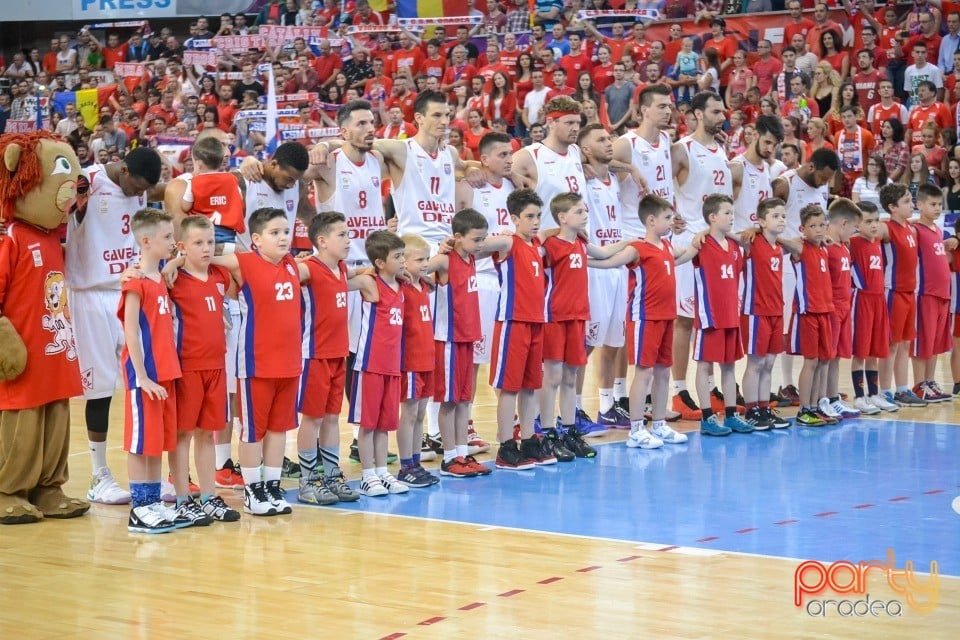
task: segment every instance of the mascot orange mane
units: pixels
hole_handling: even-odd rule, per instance
[[[72,518],[87,512],[89,503],[65,496],[61,488],[68,478],[69,422],[69,399],[82,391],[64,278],[64,257],[58,229],[67,219],[82,179],[78,160],[70,146],[47,131],[0,135],[0,217],[5,221],[6,233],[0,237],[0,524],[32,523],[47,518]]]

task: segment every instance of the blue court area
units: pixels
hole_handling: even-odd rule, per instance
[[[693,432],[688,443],[650,451],[629,449],[622,444],[599,445],[597,458],[519,472],[496,470],[488,478],[460,479],[444,478],[439,486],[384,498],[365,498],[346,509],[631,541],[819,560],[854,560],[885,559],[888,547],[895,550],[898,565],[911,559],[918,571],[926,571],[935,559],[941,574],[960,576],[960,517],[950,505],[960,491],[960,428],[951,425],[865,419],[848,421],[838,427],[790,429],[709,439]]]

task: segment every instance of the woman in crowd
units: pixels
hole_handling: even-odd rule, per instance
[[[881,141],[880,150],[889,179],[893,181],[899,181],[906,169],[909,161],[909,150],[904,140],[904,128],[902,123],[897,119],[890,118],[881,125],[880,137]]]
[[[851,199],[856,203],[863,201],[872,203],[882,210],[879,198],[879,190],[889,182],[883,158],[880,154],[873,154],[868,157],[864,175],[855,180],[851,192]]]

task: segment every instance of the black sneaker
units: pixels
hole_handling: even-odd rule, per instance
[[[428,478],[418,473],[418,467],[412,467],[404,470],[402,467],[396,479],[401,483],[412,488],[423,488],[431,486],[434,483]]]
[[[520,451],[523,456],[534,461],[535,465],[542,466],[556,464],[557,458],[553,451],[549,447],[545,445],[542,437],[535,434],[529,438],[520,441]]]
[[[442,455],[444,451],[441,437],[439,433],[435,435],[424,434],[424,443],[433,451],[438,455]]]
[[[743,398],[739,383],[736,386],[736,401],[737,405],[742,406],[746,405],[745,399]]]
[[[359,463],[360,462],[360,458],[357,439],[354,439],[351,443],[350,447],[349,458],[351,461]]]
[[[220,496],[214,496],[200,505],[203,512],[214,520],[222,522],[232,522],[239,521],[241,517],[240,513],[227,505]]]
[[[296,479],[301,477],[301,469],[299,463],[295,462],[288,458],[284,457],[282,466],[281,477]]]
[[[574,460],[576,456],[573,452],[566,448],[556,428],[547,431],[542,440],[544,447],[550,450],[559,462],[569,462]]]
[[[176,517],[175,524],[179,529],[181,520],[188,522],[182,526],[186,527],[199,527],[208,526],[213,523],[213,518],[206,514],[199,504],[197,504],[192,498],[185,501],[176,508]]]
[[[776,429],[787,428],[791,426],[792,424],[790,420],[781,416],[777,411],[771,408],[767,408],[762,410],[773,428]]]
[[[533,469],[536,465],[535,461],[522,454],[515,440],[510,439],[500,444],[495,463],[497,468],[509,470],[526,470]]]
[[[275,509],[277,514],[288,514],[292,513],[292,506],[285,500],[279,479],[265,482],[266,492]]]
[[[764,431],[771,428],[772,424],[762,409],[758,407],[754,407],[748,410],[744,418],[750,424],[758,431]]]
[[[621,408],[628,416],[630,412],[629,397],[624,397],[615,401],[615,404]]]
[[[582,458],[592,458],[596,457],[596,450],[584,441],[583,436],[575,426],[571,426],[564,429],[561,439],[565,447],[577,457]]]

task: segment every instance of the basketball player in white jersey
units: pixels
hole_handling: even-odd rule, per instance
[[[298,218],[306,225],[316,213],[309,200],[308,180],[316,175],[305,176],[306,171],[311,168],[307,150],[300,142],[289,141],[279,145],[271,159],[262,163],[251,157],[245,158],[240,168],[240,188],[244,195],[247,216],[257,209],[264,207],[278,208],[286,212],[291,230]],[[248,229],[238,239],[238,244],[247,251],[252,247]]]
[[[550,100],[544,107],[547,134],[542,142],[532,144],[515,152],[513,159],[514,171],[525,179],[547,207],[555,195],[567,192],[583,193],[586,184],[580,151],[576,143],[581,123],[580,104],[568,97],[562,96]],[[558,224],[549,216],[542,216],[541,221],[541,230],[555,228]]]
[[[675,192],[679,231],[672,240],[674,247],[687,247],[696,234],[707,229],[702,213],[703,200],[711,194],[733,195],[731,175],[723,145],[717,141],[726,120],[722,98],[711,90],[696,94],[691,102],[691,109],[697,120],[697,127],[694,132],[675,143],[671,150],[672,167],[675,184]],[[673,410],[679,412],[684,420],[699,420],[702,415],[686,388],[686,378],[694,311],[694,282],[692,262],[676,267],[678,317],[675,324],[674,345],[673,385],[674,389]]]
[[[744,152],[733,159],[729,164],[733,180],[734,204],[734,214],[733,231],[736,233],[757,226],[756,210],[759,202],[772,197],[772,190],[768,159],[773,157],[782,139],[783,129],[779,118],[772,116],[759,116],[756,123],[757,134],[754,142]]]
[[[615,160],[637,167],[645,179],[650,192],[670,202],[674,203],[674,187],[671,157],[671,136],[665,131],[670,125],[673,112],[670,88],[656,83],[641,90],[638,101],[640,120],[639,126],[620,137],[614,142],[613,155]],[[621,174],[621,199],[623,215],[620,220],[625,237],[643,237],[646,229],[639,221],[638,208],[641,197],[640,188],[625,174]]]
[[[586,340],[588,356],[598,353],[599,359],[598,373],[600,401],[600,412],[596,422],[604,428],[584,435],[594,436],[602,434],[607,428],[630,428],[629,413],[616,409],[614,387],[617,372],[617,360],[625,343],[625,328],[627,285],[625,268],[614,269],[588,269],[588,296],[591,316],[586,328]],[[583,128],[578,135],[578,142],[585,161],[594,177],[587,180],[584,195],[588,210],[589,242],[600,247],[622,241],[621,183],[610,170],[614,144],[610,135],[601,124],[591,124]],[[583,371],[581,367],[577,393],[582,396]],[[625,374],[619,385],[626,389]]]
[[[840,167],[838,157],[834,150],[822,148],[815,151],[809,160],[795,170],[787,171],[772,181],[773,195],[783,200],[786,204],[786,228],[781,237],[787,240],[801,238],[800,210],[810,204],[815,204],[826,210],[829,184]],[[799,394],[793,379],[793,364],[797,356],[783,354],[780,358],[782,379],[778,394],[783,404],[799,404]],[[792,269],[785,269],[783,274],[784,314],[784,326],[789,327],[793,309],[793,301],[796,284],[796,275]]]
[[[163,200],[164,184],[158,184],[162,162],[157,151],[140,146],[128,153],[123,161],[102,165],[93,165],[83,170],[90,187],[87,196],[78,199],[73,215],[68,218],[66,250],[66,275],[86,406],[85,417],[92,460],[93,476],[88,493],[89,501],[105,504],[124,504],[130,502],[131,494],[118,485],[106,464],[106,444],[111,400],[119,379],[120,356],[124,341],[123,330],[117,314],[120,298],[120,275],[138,259],[138,246],[130,228],[131,217],[150,202]]]
[[[504,231],[513,232],[515,227],[510,218],[506,204],[507,198],[516,187],[510,179],[513,163],[513,151],[510,137],[504,133],[489,132],[481,138],[478,148],[480,155],[480,168],[486,183],[480,187],[473,187],[465,179],[456,184],[456,210],[472,208],[484,215],[487,221],[489,234],[497,234]],[[477,373],[481,364],[490,364],[494,325],[500,289],[499,281],[492,257],[477,258],[476,266],[482,338],[474,344],[474,396],[476,392]],[[482,440],[473,428],[472,419],[468,426],[468,444],[471,454],[488,450],[490,445]]]

